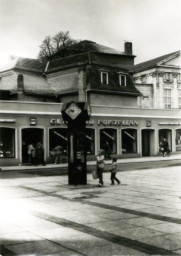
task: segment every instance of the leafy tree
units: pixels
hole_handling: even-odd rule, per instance
[[[68,31],[65,32],[61,31],[52,37],[50,36],[45,36],[47,37],[43,40],[41,46],[40,44],[40,49],[38,57],[41,60],[45,60],[49,59],[54,55],[58,53],[60,57],[64,57],[65,52],[68,48],[77,43],[78,43],[78,41],[71,38]]]

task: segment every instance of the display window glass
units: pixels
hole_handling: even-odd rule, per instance
[[[100,130],[100,148],[104,150],[106,159],[110,159],[111,158],[111,154],[116,154],[117,152],[117,131],[118,130],[114,129],[105,128]]]
[[[95,130],[93,129],[87,128],[86,131],[86,141],[87,155],[94,155],[95,153]]]
[[[14,158],[15,156],[15,129],[11,128],[6,128],[2,127],[4,128],[0,128],[0,158]]]
[[[67,160],[68,150],[68,133],[66,128],[54,128],[49,130],[49,147],[50,153],[49,151],[50,156],[55,158],[55,163],[64,162],[68,161]]]
[[[164,139],[166,139],[168,143],[170,151],[171,151],[172,145],[172,134],[171,130],[167,129],[160,129],[159,132],[159,149],[160,153],[162,151],[161,147],[162,149],[162,144]]]
[[[179,130],[176,130],[176,151],[181,151],[181,129],[177,129]]]
[[[122,132],[122,154],[137,153],[137,130],[133,129],[123,129]]]

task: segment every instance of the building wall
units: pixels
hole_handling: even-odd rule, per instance
[[[61,71],[54,73],[48,74],[47,77],[47,81],[49,85],[52,89],[58,93],[66,92],[72,90],[78,90],[79,76],[79,69],[77,68],[74,69]]]
[[[151,84],[135,84],[135,86],[142,94],[142,96],[139,96],[137,100],[138,104],[138,107],[147,108],[153,108],[153,85]]]
[[[134,79],[136,86],[140,88],[140,92],[144,95],[145,91],[149,92],[148,86],[149,88],[151,83],[153,86],[153,92],[151,96],[150,94],[150,98],[153,98],[152,103],[153,101],[152,107],[157,108],[167,108],[165,107],[164,98],[164,90],[169,89],[171,89],[171,108],[175,109],[180,107],[179,104],[179,96],[181,88],[181,82],[179,81],[179,77],[181,72],[179,68],[173,67],[160,66],[160,67],[154,69],[150,69],[140,72],[134,74]],[[166,73],[172,76],[174,78],[173,79],[169,81],[165,81],[164,77]],[[142,106],[144,106],[144,102],[142,102]],[[142,85],[142,87],[138,85],[138,84]]]
[[[122,95],[109,94],[105,94],[97,93],[90,92],[89,94],[90,102],[91,105],[102,105],[115,106],[119,107],[122,106],[126,107],[124,106],[136,107],[137,105],[137,97],[130,97]]]
[[[9,90],[16,90],[17,88],[17,76],[16,72],[12,71],[6,71],[8,72],[4,72],[3,74],[0,74],[0,89]]]

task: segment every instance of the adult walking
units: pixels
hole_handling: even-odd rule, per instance
[[[28,147],[27,156],[28,154],[28,163],[31,164],[33,163],[33,160],[35,156],[35,149],[33,145],[34,144],[29,144]]]
[[[167,154],[169,157],[169,151],[170,153],[169,146],[168,142],[166,138],[164,138],[162,143],[163,151],[163,156],[164,158]]]
[[[99,182],[98,186],[101,187],[103,184],[104,186],[103,178],[103,174],[105,162],[103,161],[105,161],[104,152],[103,150],[100,150],[98,155],[97,158],[97,164],[96,162],[97,168],[97,172],[99,180]]]

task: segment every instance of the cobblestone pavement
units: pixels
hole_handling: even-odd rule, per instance
[[[179,166],[162,168],[140,170],[125,172],[119,172],[117,176],[121,179],[121,185],[110,186],[110,173],[104,173],[104,187],[97,187],[97,180],[93,180],[90,174],[88,176],[88,185],[83,185],[73,186],[67,185],[67,176],[51,175],[51,172],[44,171],[36,172],[16,172],[13,179],[0,174],[0,255],[51,255],[72,256],[85,255],[89,256],[138,255],[181,255],[181,170]]]

